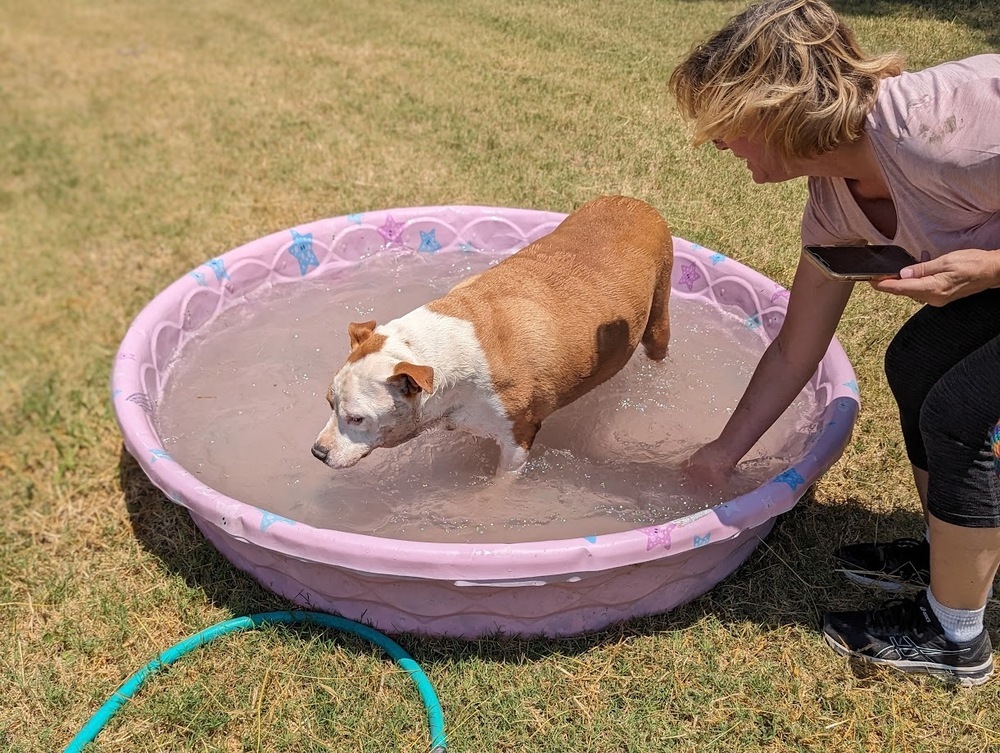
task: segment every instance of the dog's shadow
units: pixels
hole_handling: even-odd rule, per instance
[[[766,629],[786,629],[790,624],[816,629],[824,610],[858,608],[858,603],[878,602],[852,589],[845,589],[840,575],[834,572],[830,552],[838,543],[867,539],[878,526],[880,539],[913,534],[923,526],[919,510],[891,512],[877,517],[849,501],[836,505],[818,504],[810,490],[793,510],[780,518],[771,534],[759,544],[748,560],[709,592],[664,614],[641,617],[573,638],[522,638],[501,633],[474,640],[406,634],[394,637],[417,659],[459,658],[472,655],[494,661],[522,661],[527,657],[581,653],[602,645],[619,643],[624,637],[684,630],[710,616],[723,624],[742,625],[750,621]],[[131,525],[138,542],[161,562],[166,570],[182,577],[189,587],[202,591],[209,602],[236,615],[303,608],[265,589],[253,577],[230,564],[200,532],[185,509],[169,500],[146,476],[139,465],[123,447],[120,454],[119,477]]]

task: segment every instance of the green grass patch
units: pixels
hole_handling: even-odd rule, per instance
[[[319,218],[385,207],[474,203],[568,211],[597,194],[622,192],[648,200],[667,216],[676,234],[725,253],[787,285],[792,279],[804,183],[755,187],[738,161],[711,149],[693,150],[664,85],[675,62],[742,3],[680,0],[525,2],[394,0],[377,3],[235,0],[175,3],[148,0],[0,1],[0,446],[0,750],[31,753],[61,749],[122,680],[178,640],[232,615],[289,607],[221,558],[182,511],[153,489],[123,449],[109,406],[108,381],[113,355],[130,320],[159,290],[205,260],[264,234]],[[839,333],[858,374],[864,406],[848,452],[742,567],[711,593],[672,612],[571,641],[399,639],[427,671],[443,702],[452,751],[983,751],[1000,748],[1000,683],[962,694],[932,680],[857,671],[826,648],[815,629],[822,610],[874,603],[875,596],[844,586],[831,572],[830,549],[841,541],[916,533],[921,525],[881,367],[883,347],[913,307],[858,288]],[[423,706],[400,669],[359,640],[316,629],[279,629],[229,637],[155,677],[101,735],[93,751],[424,751],[428,745]],[[998,48],[1000,25],[993,2],[835,2],[871,50],[902,49],[913,68]],[[999,626],[995,605],[986,616],[995,636]]]

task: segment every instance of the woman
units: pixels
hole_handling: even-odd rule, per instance
[[[993,671],[992,645],[983,624],[984,610],[1000,560],[1000,287],[1000,66],[1000,55],[984,55],[905,74],[897,54],[868,56],[833,10],[820,0],[765,0],[746,9],[693,51],[671,75],[670,86],[683,114],[693,123],[695,145],[710,142],[744,160],[756,184],[808,177],[809,193],[801,225],[802,245],[896,244],[904,247],[915,261],[896,278],[871,283],[876,290],[926,303],[901,329],[887,350],[885,364],[889,384],[900,409],[902,433],[927,524],[925,539],[845,546],[835,554],[848,576],[893,590],[910,585],[921,590],[914,598],[893,602],[873,612],[826,613],[822,630],[827,643],[838,653],[907,670],[943,674],[967,686],[987,682]],[[828,348],[854,284],[825,278],[811,263],[799,261],[782,330],[763,355],[744,394],[720,436],[697,450],[686,462],[687,474],[705,485],[725,485],[735,465],[798,395]]]

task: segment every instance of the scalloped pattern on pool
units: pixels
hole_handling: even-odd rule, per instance
[[[592,536],[654,525],[690,514],[760,486],[787,466],[814,431],[817,413],[812,396],[805,392],[752,451],[729,487],[708,495],[686,489],[675,461],[720,432],[765,346],[756,328],[704,300],[678,297],[672,304],[670,357],[662,363],[651,362],[640,348],[620,375],[549,418],[538,436],[523,476],[497,484],[492,478],[499,454],[495,444],[461,432],[431,431],[397,448],[377,450],[352,468],[333,470],[315,460],[308,448],[330,413],[325,394],[330,377],[347,356],[349,321],[387,321],[442,295],[458,282],[489,267],[497,257],[481,253],[433,253],[391,248],[364,259],[351,273],[251,292],[245,303],[223,312],[186,344],[169,373],[155,418],[166,452],[209,487],[270,512],[314,526],[387,537],[431,541],[510,542]]]
[[[381,263],[423,265],[441,285],[552,230],[566,215],[532,210],[482,207],[427,207],[380,211],[322,220],[268,236],[210,260],[167,288],[142,311],[123,338],[112,377],[113,405],[129,452],[168,498],[188,508],[196,524],[223,555],[271,589],[304,606],[339,613],[389,632],[411,631],[469,637],[499,632],[527,635],[572,635],[623,619],[668,610],[711,588],[746,559],[773,525],[838,458],[849,439],[858,408],[855,374],[835,341],[791,415],[756,451],[740,482],[755,487],[730,490],[730,500],[695,499],[681,490],[667,490],[670,460],[699,439],[689,425],[658,442],[656,422],[638,428],[650,411],[629,412],[639,402],[669,404],[677,388],[688,386],[693,377],[679,372],[674,380],[637,355],[617,383],[598,388],[612,396],[621,387],[629,396],[602,404],[597,391],[568,408],[549,418],[549,437],[526,480],[538,482],[568,457],[578,464],[554,486],[550,501],[565,506],[572,485],[593,474],[644,479],[645,496],[634,487],[606,489],[583,505],[584,515],[534,515],[503,509],[486,524],[460,512],[466,489],[449,495],[451,520],[432,504],[405,518],[379,504],[353,521],[353,532],[338,524],[352,501],[346,491],[309,500],[293,494],[255,496],[252,487],[228,484],[222,459],[208,463],[222,473],[209,478],[197,458],[184,457],[182,433],[171,434],[169,414],[156,415],[171,399],[172,380],[184,370],[186,348],[213,341],[213,326],[251,324],[265,301],[301,301],[312,292],[336,296]],[[775,283],[723,255],[675,237],[672,363],[683,365],[717,323],[743,354],[731,384],[709,388],[718,405],[697,430],[712,433],[741,389],[753,360],[781,327],[787,292]],[[301,415],[311,417],[303,462],[322,474],[331,472],[308,456],[308,443],[324,420],[326,382],[345,354],[343,329],[335,327],[324,343],[303,345],[319,352],[317,360],[297,368],[283,363],[280,379],[305,384],[302,401],[318,400]],[[490,450],[475,439],[454,446],[429,437],[411,451],[413,467],[448,464],[437,482],[467,471],[450,465],[453,453],[479,470],[489,465]],[[347,318],[370,311],[393,317],[393,297],[406,306],[406,284],[337,304]],[[584,451],[559,444],[598,434],[595,424],[619,418],[625,457],[595,458],[606,437]],[[186,396],[203,420],[214,415],[210,405],[224,390]],[[258,421],[252,416],[240,433],[251,432]],[[641,476],[651,463],[658,468],[651,477]],[[425,300],[444,291],[426,289]],[[257,325],[243,327],[251,340]],[[294,477],[278,480],[293,489]]]

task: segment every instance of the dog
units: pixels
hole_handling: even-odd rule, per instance
[[[326,396],[333,413],[312,446],[312,455],[333,469],[352,466],[377,448],[398,446],[432,427],[459,430],[494,440],[501,447],[496,476],[522,471],[536,435],[545,418],[609,379],[624,367],[641,341],[648,358],[660,362],[667,354],[670,331],[668,308],[673,260],[672,231],[658,211],[644,201],[624,196],[603,196],[584,203],[552,231],[487,270],[456,285],[446,295],[380,326],[374,321],[349,324],[350,354],[333,378]]]

